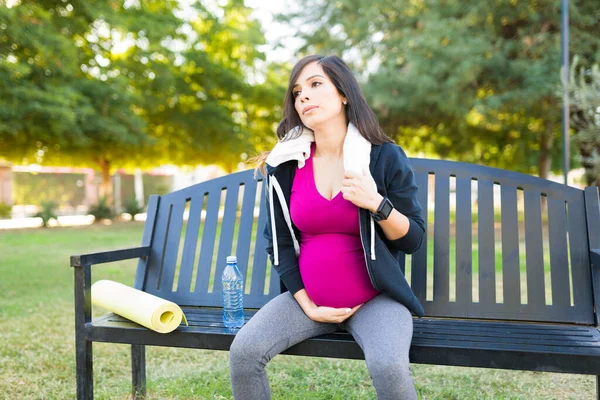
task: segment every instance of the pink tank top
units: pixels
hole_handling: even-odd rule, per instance
[[[292,187],[290,209],[291,219],[300,232],[299,268],[307,294],[317,305],[340,308],[351,307],[364,303],[379,294],[372,286],[367,272],[365,257],[360,238],[358,207],[344,198],[340,191],[333,199],[328,200],[319,193],[314,180],[313,166],[314,142],[311,147],[311,155],[302,169],[297,168]]]

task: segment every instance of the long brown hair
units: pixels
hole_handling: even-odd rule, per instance
[[[362,136],[373,144],[381,144],[394,141],[382,131],[375,114],[369,106],[359,85],[352,72],[347,65],[340,57],[333,55],[326,56],[318,55],[309,55],[297,62],[291,72],[284,100],[283,111],[283,117],[276,130],[277,136],[280,141],[290,140],[299,137],[304,126],[295,108],[295,99],[293,93],[293,88],[302,70],[310,63],[317,62],[323,69],[325,73],[335,86],[339,94],[345,97],[348,103],[345,107],[346,120],[356,126]],[[266,176],[265,160],[270,152],[265,152],[254,159],[258,162],[257,171],[259,170]],[[285,135],[292,130],[290,136]]]

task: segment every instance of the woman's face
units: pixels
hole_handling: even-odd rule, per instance
[[[323,69],[316,61],[305,66],[294,85],[292,91],[295,101],[295,108],[303,123],[307,127],[313,130],[322,124],[337,119],[341,119],[345,122],[345,111],[343,103],[346,99],[337,90],[332,81],[328,78]]]

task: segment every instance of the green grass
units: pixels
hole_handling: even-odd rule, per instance
[[[114,249],[139,245],[143,226],[139,223],[116,223],[111,226],[101,226],[5,231],[0,231],[0,399],[69,399],[75,397],[74,325],[73,303],[73,272],[69,266],[69,256],[73,254]],[[423,399],[575,399],[594,398],[595,379],[589,376],[420,365],[413,365],[412,370],[417,387]],[[148,347],[147,355],[148,399],[232,399],[228,371],[228,352]],[[274,399],[372,399],[376,396],[363,360],[339,360],[291,356],[277,356],[267,367]],[[94,348],[95,399],[127,399],[130,388],[130,362],[128,345],[95,343]],[[93,268],[92,280],[109,279],[132,284],[136,264],[135,260],[119,263],[99,265]]]

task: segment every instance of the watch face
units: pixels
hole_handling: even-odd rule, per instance
[[[393,206],[390,200],[386,198],[385,199],[381,208],[381,213],[380,213],[383,218],[387,219],[392,211],[393,210]]]

